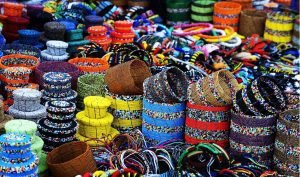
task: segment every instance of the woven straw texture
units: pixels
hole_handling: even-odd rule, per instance
[[[265,27],[265,23],[267,14],[266,13],[262,11],[252,10],[244,10],[241,12],[240,21],[239,34],[249,37],[254,34],[258,34],[261,36],[263,36],[264,31]]]

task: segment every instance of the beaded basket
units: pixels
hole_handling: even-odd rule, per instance
[[[37,48],[29,45],[17,44],[6,44],[2,49],[3,54],[5,55],[14,54],[18,54],[29,55],[33,56],[37,58],[40,58],[41,54],[41,51]]]

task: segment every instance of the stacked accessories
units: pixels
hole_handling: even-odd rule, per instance
[[[215,2],[214,8],[213,23],[216,25],[230,26],[234,28],[235,31],[238,31],[239,19],[239,17],[242,7],[240,4],[233,2],[217,2],[216,4]]]
[[[112,42],[112,44],[120,44],[129,43],[133,43],[134,37],[135,37],[135,33],[132,30],[133,23],[128,21],[116,21],[114,24],[115,30],[111,32]]]
[[[77,92],[71,89],[71,77],[69,74],[60,72],[50,72],[43,75],[44,83],[44,89],[41,91],[43,95],[42,98],[42,103],[44,103],[48,101],[65,101],[76,102],[77,94]]]
[[[6,108],[5,109],[7,112],[8,107],[12,105],[13,101],[13,91],[14,91],[21,88],[27,88],[38,89],[39,87],[38,85],[33,83],[29,83],[30,74],[32,71],[32,70],[26,67],[9,67],[5,69],[3,74],[5,79],[6,84],[5,89],[7,92]]]
[[[213,21],[212,16],[213,16],[214,6],[215,0],[201,1],[203,0],[195,0],[197,1],[193,1],[191,5],[191,18],[193,22],[211,22]]]
[[[92,96],[104,96],[105,94],[105,90],[104,75],[100,74],[86,74],[79,77],[78,80],[77,93],[78,91],[77,108],[81,110],[85,109],[84,108],[84,105],[83,100],[85,97]]]
[[[166,13],[167,23],[169,25],[175,25],[185,23],[189,23],[190,19],[190,5],[191,1],[189,0],[167,0],[166,3],[166,7],[167,15]]]
[[[68,62],[73,64],[77,66],[79,69],[81,73],[81,75],[88,74],[94,74],[101,73],[103,74],[109,67],[109,65],[107,61],[103,59],[99,58],[74,58],[68,61]]]
[[[107,50],[110,45],[112,41],[112,39],[111,38],[107,36],[107,28],[103,26],[91,26],[93,27],[89,27],[88,30],[89,36],[86,37],[86,39],[99,45],[105,50]]]
[[[117,130],[111,127],[113,120],[113,116],[106,111],[111,104],[110,100],[102,97],[96,96],[89,96],[84,99],[85,108],[84,111],[79,112],[76,116],[77,122],[78,120],[79,126],[78,132],[75,137],[81,141],[87,142],[90,146],[94,146],[103,145],[110,142],[115,136],[119,134]]]
[[[46,171],[47,169],[46,159],[46,155],[42,150],[44,143],[42,139],[40,137],[36,136],[37,127],[36,123],[32,122],[33,121],[24,120],[18,119],[20,120],[12,120],[6,123],[5,125],[5,129],[6,133],[15,133],[26,134],[31,137],[31,150],[37,155],[39,160],[38,173],[40,174]]]
[[[99,26],[103,24],[103,18],[101,16],[93,15],[89,15],[85,16],[85,28],[88,29],[93,26]]]
[[[46,108],[42,105],[40,104],[40,100],[42,95],[40,91],[28,88],[22,88],[14,91],[13,90],[13,95],[14,103],[9,109],[9,114],[13,116],[16,119],[24,119],[36,122],[41,118],[45,118],[47,114],[46,112]]]
[[[299,161],[300,155],[299,148],[300,150],[299,142],[299,138],[300,132],[299,128],[300,114],[299,109],[295,109],[293,110],[289,110],[281,113],[277,122],[277,131],[275,141],[275,150],[274,159],[275,169],[278,171],[279,175],[288,176],[299,176],[300,172]]]
[[[66,41],[68,41],[67,44],[68,42],[68,47],[67,51],[71,54],[75,53],[77,52],[77,48],[81,46],[83,46],[90,43],[90,41],[84,39],[83,36],[83,30],[81,29],[73,29],[75,30],[70,30],[66,32]]]
[[[143,120],[142,125],[142,131],[145,137],[147,144],[151,147],[163,142],[165,142],[172,139],[183,140],[184,135],[185,113],[185,103],[178,103],[170,104],[153,102],[144,98],[143,105],[143,112],[142,116]]]
[[[135,129],[140,129],[142,124],[142,110],[143,108],[142,103],[142,99],[143,99],[142,95],[119,95],[108,92],[107,91],[106,98],[111,101],[111,105],[108,110],[113,116],[114,120],[112,124],[112,127],[116,128],[120,133],[128,133],[134,130]]]
[[[66,29],[65,25],[62,24],[58,22],[48,22],[44,24],[44,34],[43,34],[41,39],[45,42],[47,42],[49,40],[55,40],[64,41],[64,37]]]
[[[0,176],[17,176],[36,177],[38,173],[38,165],[39,161],[36,155],[30,150],[31,144],[31,137],[25,134],[13,133],[9,133],[0,136],[0,144],[2,148],[0,162]]]
[[[69,55],[66,51],[68,47],[68,43],[61,41],[51,40],[46,43],[47,49],[42,51],[41,54],[41,56],[43,61],[66,61],[69,57]]]
[[[239,156],[242,154],[248,154],[259,162],[260,162],[268,166],[272,163],[272,158],[274,151],[274,141],[276,129],[276,121],[278,112],[285,109],[286,104],[284,95],[279,86],[273,81],[267,77],[261,76],[253,81],[253,82],[246,87],[238,91],[233,98],[233,105],[231,126],[230,139],[230,152],[234,157]]]
[[[19,44],[30,45],[40,49],[44,47],[44,45],[38,41],[41,35],[41,33],[35,30],[27,29],[23,29],[18,31],[19,36],[19,40],[14,41],[13,44]]]
[[[77,128],[77,122],[74,120],[75,116],[76,105],[74,103],[65,101],[50,101],[46,103],[47,111],[48,113],[47,118],[40,119],[38,122],[38,130],[41,137],[44,140],[45,144],[43,149],[47,152],[48,152],[61,145],[70,142],[74,140]]]
[[[292,41],[292,37],[293,23],[294,18],[292,14],[291,13],[281,12],[270,12],[272,13],[268,13],[268,17],[267,17],[264,35],[264,38],[272,41],[278,43],[287,43]]]
[[[207,143],[213,142],[224,148],[227,148],[229,144],[230,112],[231,107],[232,103],[232,97],[238,89],[238,83],[230,72],[226,70],[220,70],[194,83],[190,84],[188,91],[188,99],[187,108],[188,108],[186,120],[185,139],[187,143],[192,144],[196,144],[204,142]]]

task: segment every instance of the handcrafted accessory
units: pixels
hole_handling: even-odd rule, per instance
[[[231,111],[231,119],[232,117],[230,128],[231,128],[230,135],[230,151],[233,156],[239,156],[242,154],[246,154],[256,159],[257,161],[262,163],[267,166],[271,165],[271,160],[274,150],[274,142],[276,127],[276,115],[262,116],[249,116],[238,113]]]
[[[97,44],[98,44],[106,50],[107,50],[110,45],[112,41],[112,39],[107,36],[107,28],[103,26],[92,26],[88,28],[89,37],[88,35],[86,38],[86,39],[96,43]]]
[[[178,103],[172,104],[160,103],[154,102],[150,100],[144,99],[143,102],[143,114],[142,131],[146,139],[147,144],[150,146],[156,145],[165,141],[173,139],[183,139],[184,131],[185,107],[185,103]]]
[[[1,176],[37,176],[38,164],[38,157],[30,150],[31,142],[31,137],[25,134],[15,133],[9,133],[0,136],[0,143],[2,150],[1,152],[0,167],[1,168],[0,173]]]
[[[47,158],[47,163],[50,170],[54,177],[67,176],[75,176],[78,174],[82,174],[86,172],[93,172],[97,170],[95,161],[94,161],[91,149],[90,148],[86,143],[82,142],[71,142],[69,143],[61,146],[48,153]]]
[[[103,18],[101,16],[93,15],[88,15],[86,16],[85,17],[85,25],[86,29],[87,29],[93,26],[98,26],[103,24]]]
[[[23,29],[18,31],[19,36],[19,40],[18,42],[22,44],[29,45],[35,45],[39,44],[39,40],[41,33],[35,30]]]
[[[114,25],[115,25],[115,30],[110,33],[112,34],[110,34],[112,38],[112,44],[119,44],[132,43],[134,39],[135,35],[136,34],[132,31],[132,27],[133,23],[129,21],[116,21]]]
[[[277,124],[277,131],[275,141],[275,148],[274,159],[275,169],[278,171],[279,175],[284,175],[295,176],[299,175],[299,154],[300,156],[299,147],[299,120],[300,120],[299,113],[300,113],[298,109],[293,109],[295,110],[288,110],[281,113],[280,114]]]
[[[43,75],[48,72],[64,72],[69,74],[72,78],[72,88],[76,89],[77,85],[77,79],[80,75],[80,72],[78,68],[74,65],[70,63],[66,62],[43,62],[36,68],[35,75],[35,81],[42,87],[40,88],[44,88],[43,79]]]
[[[166,3],[166,7],[167,15],[166,13],[167,23],[169,25],[173,25],[177,24],[188,23],[190,19],[190,1],[182,0],[178,0],[174,1],[170,0],[167,0]]]
[[[300,24],[300,16],[297,16],[295,21],[294,23],[294,27],[292,41],[293,45],[298,46],[299,48],[300,44],[300,28],[299,30]]]
[[[210,43],[215,42],[213,43],[220,42],[225,42],[230,40],[237,35],[237,34],[234,29],[233,27],[229,26],[218,25],[214,25],[214,28],[218,30],[220,29],[228,32],[225,33],[225,35],[209,36],[211,35],[202,34],[198,34],[195,36],[202,38],[207,42],[212,42]]]
[[[238,3],[242,6],[242,10],[251,9],[253,6],[253,2],[252,1],[254,0],[226,0],[229,1],[233,2]]]
[[[107,109],[111,104],[110,100],[107,99],[103,97],[97,96],[89,96],[84,98],[85,110],[84,109],[85,116],[86,116],[92,119],[101,119],[104,117],[106,117],[107,111]]]
[[[68,42],[68,47],[67,52],[71,54],[72,54],[76,53],[78,48],[82,46],[90,44],[90,41],[88,40],[79,40],[77,41],[72,41]]]
[[[64,25],[66,29],[65,33],[66,32],[71,31],[71,30],[75,30],[77,26],[78,25],[76,21],[68,19],[60,19],[56,20],[56,21]]]
[[[149,100],[154,102],[163,103],[174,103],[181,102],[185,101],[187,97],[187,93],[186,93],[188,85],[188,81],[186,76],[185,75],[182,71],[175,67],[171,67],[153,76],[148,78],[145,80],[143,85],[144,89],[144,97]]]
[[[66,52],[67,47],[68,49],[68,43],[61,41],[53,40],[49,40],[51,41],[47,41],[46,46],[47,44],[47,51],[50,55],[59,56],[64,55]]]
[[[84,107],[83,100],[85,97],[92,96],[104,96],[105,94],[105,90],[104,75],[100,74],[87,74],[80,76],[78,79],[78,84],[77,88],[78,96],[77,103],[79,109],[83,109]]]
[[[107,70],[104,78],[110,92],[121,95],[135,95],[142,94],[143,92],[143,88],[142,84],[146,78],[151,76],[151,74],[145,62],[142,61],[137,59],[132,60],[110,68]],[[122,78],[123,79],[118,79],[118,78]]]
[[[262,11],[252,10],[244,10],[241,12],[239,30],[239,34],[249,37],[253,35],[254,34],[259,34],[257,35],[263,36],[263,34],[265,27],[265,23],[267,16],[267,14],[266,13]],[[254,26],[255,23],[255,28]]]
[[[20,17],[22,16],[22,12],[24,7],[24,5],[19,3],[14,3],[6,2],[3,4],[4,10],[4,15],[13,17]]]
[[[108,110],[113,116],[114,118],[112,125],[115,128],[121,133],[128,133],[133,130],[139,128],[141,128],[142,122],[142,108],[143,110],[142,101],[142,95],[119,95],[108,92],[107,91],[105,98],[109,99],[111,101],[111,105]]]
[[[197,105],[187,102],[187,106],[185,134],[185,141],[190,144],[204,143],[214,143],[226,149],[229,145],[229,138],[230,116],[230,106],[216,107]]]
[[[209,0],[205,1],[199,0],[195,0],[197,1],[193,1],[191,5],[191,17],[192,21],[197,22],[212,22],[212,18],[213,14],[215,0]]]
[[[66,40],[69,41],[75,41],[82,40],[83,38],[83,30],[81,29],[74,29],[76,30],[71,30],[66,32]]]
[[[73,64],[77,66],[81,72],[82,74],[97,73],[104,73],[109,67],[109,65],[107,61],[100,58],[74,58],[68,61],[68,62]]]
[[[229,26],[233,27],[235,31],[238,31],[239,16],[241,11],[242,6],[240,4],[233,2],[217,2],[216,4],[215,2],[214,8],[213,23],[216,25],[222,25]]]
[[[65,25],[62,24],[58,22],[48,22],[44,24],[44,34],[42,38],[43,41],[53,40],[57,40],[64,41],[64,37],[66,28]]]
[[[291,13],[279,12],[270,12],[267,17],[266,24],[266,26],[264,34],[264,38],[270,40],[274,42],[281,43],[287,43],[291,41],[292,39],[291,31],[293,30],[293,17]]]
[[[44,150],[46,151],[50,151],[59,146],[65,143],[73,141],[77,128],[77,124],[74,120],[75,116],[75,112],[76,106],[74,103],[65,101],[51,101],[46,103],[47,113],[48,113],[47,118],[43,118],[38,120],[38,130],[41,136],[45,143]]]
[[[194,35],[204,33],[212,30],[213,26],[213,25],[206,23],[195,23],[191,24],[182,24],[174,26],[174,32],[173,30],[172,35],[177,36],[187,36]],[[200,28],[204,26],[207,28]],[[182,29],[177,29],[180,28]],[[184,32],[181,32],[182,31]]]

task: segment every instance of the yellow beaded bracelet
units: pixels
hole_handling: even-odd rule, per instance
[[[111,105],[111,101],[110,100],[103,97],[97,96],[89,96],[85,98],[84,99],[85,110],[84,111],[86,116],[92,119],[100,119],[106,116],[107,112],[107,108]]]
[[[110,107],[114,109],[128,111],[135,111],[142,110],[142,102],[141,100],[137,101],[126,101],[114,99],[113,98],[109,96],[105,96],[105,98],[109,99],[111,101],[111,105]]]
[[[105,114],[107,115],[100,120],[98,119],[92,119],[86,116],[84,111],[82,111],[78,113],[77,112],[76,117],[77,121],[81,124],[97,127],[101,126],[105,126],[112,123],[113,122],[113,118],[112,114],[109,113]]]

